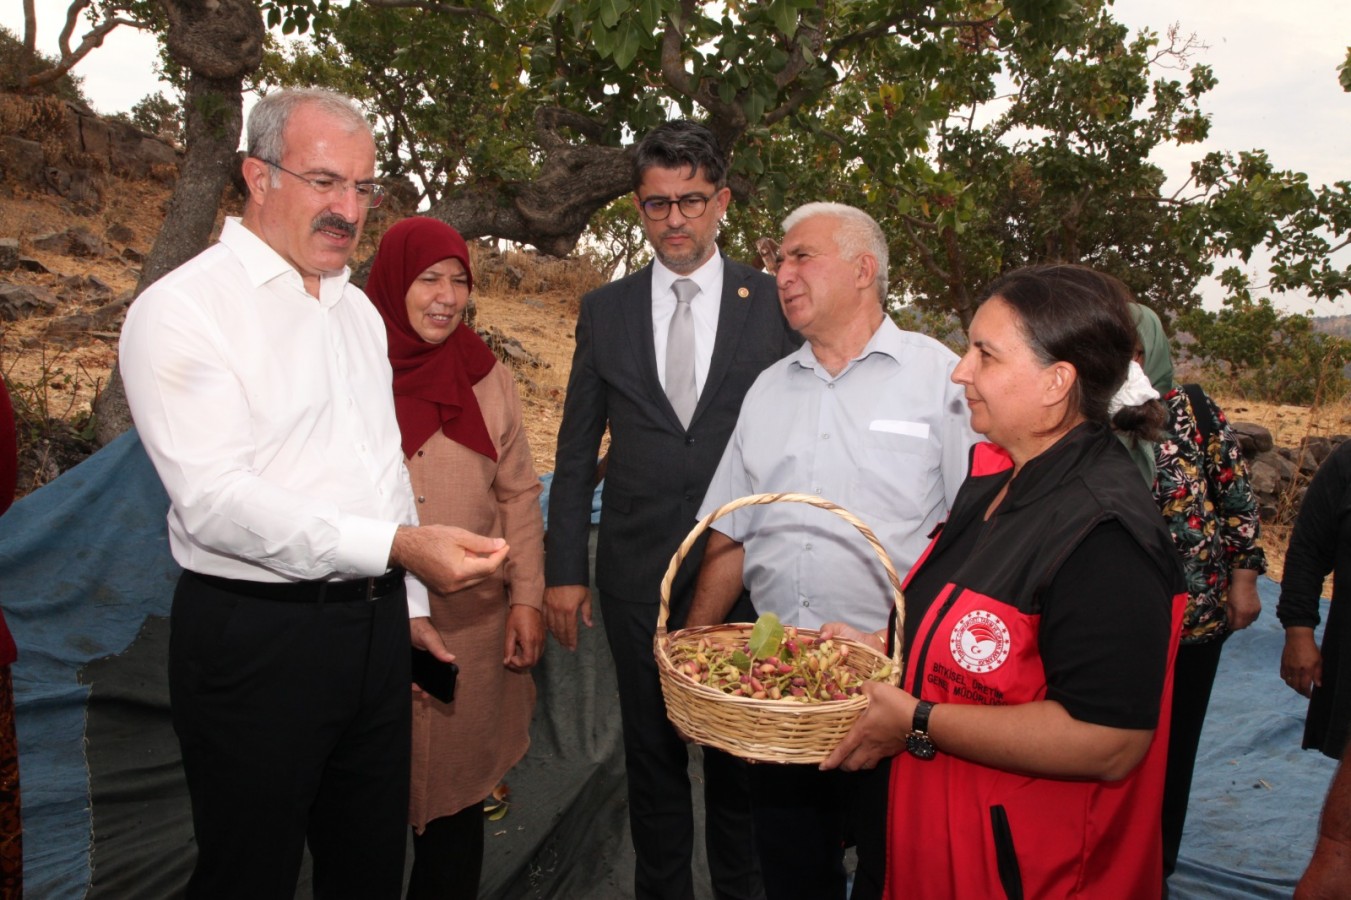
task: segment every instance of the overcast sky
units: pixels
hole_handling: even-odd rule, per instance
[[[1128,26],[1163,31],[1176,22],[1185,34],[1195,33],[1206,46],[1193,59],[1211,65],[1219,83],[1203,102],[1213,121],[1210,136],[1204,145],[1165,149],[1156,160],[1174,180],[1186,178],[1189,162],[1212,150],[1266,149],[1276,167],[1305,172],[1314,185],[1351,179],[1351,95],[1340,90],[1336,70],[1351,44],[1351,2],[1347,0],[1303,0],[1295,5],[1266,0],[1116,0],[1113,15]],[[74,69],[96,110],[106,113],[126,111],[142,97],[159,89],[152,67],[158,51],[153,37],[120,27]],[[63,0],[43,0],[39,14],[38,48],[53,55],[66,4]],[[0,0],[0,24],[21,35],[23,6],[15,0]],[[1343,300],[1336,310],[1324,302],[1315,307],[1319,313],[1351,312],[1351,300]],[[1342,266],[1351,258],[1350,248],[1339,255]],[[1308,306],[1287,301],[1281,304],[1297,310]]]

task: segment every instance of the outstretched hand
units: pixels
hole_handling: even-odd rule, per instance
[[[390,556],[391,563],[408,569],[431,590],[444,595],[478,584],[498,570],[506,559],[509,549],[504,539],[484,537],[454,526],[426,525],[422,526],[400,526],[396,532]]]

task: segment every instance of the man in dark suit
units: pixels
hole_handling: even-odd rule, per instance
[[[687,748],[667,719],[652,648],[662,575],[677,547],[695,523],[697,510],[738,416],[742,398],[761,370],[800,344],[781,315],[774,279],[720,256],[714,240],[731,196],[725,184],[726,161],[709,130],[690,121],[672,121],[651,131],[635,153],[635,200],[656,258],[650,266],[583,297],[551,491],[546,542],[546,616],[550,630],[564,647],[576,649],[578,615],[591,626],[587,542],[598,449],[608,425],[610,435],[596,564],[596,583],[618,677],[629,792],[630,820],[636,854],[635,893],[638,898],[692,898],[693,823]],[[714,891],[719,898],[763,897],[754,849],[744,763],[707,748],[704,752],[706,842]],[[687,609],[703,549],[697,546],[672,587],[670,628],[679,628]],[[749,605],[732,609],[729,620],[747,620],[751,614]]]

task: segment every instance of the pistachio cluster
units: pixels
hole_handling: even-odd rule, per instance
[[[791,626],[783,627],[772,613],[758,619],[749,639],[736,646],[720,643],[707,637],[673,648],[672,661],[678,671],[696,683],[703,684],[733,696],[812,703],[842,700],[861,694],[865,679],[846,665],[851,649],[848,644],[802,632]],[[869,679],[883,681],[891,674],[889,663]]]

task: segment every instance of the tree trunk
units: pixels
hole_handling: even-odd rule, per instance
[[[260,10],[251,0],[227,0],[206,5],[197,0],[161,0],[171,22],[168,43],[171,54],[191,72],[185,100],[187,152],[162,227],[146,260],[136,290],[137,295],[162,276],[190,259],[206,247],[215,223],[221,194],[238,164],[236,156],[242,125],[242,79],[256,69],[261,61],[263,26]],[[133,425],[118,369],[115,365],[108,383],[94,402],[96,442],[102,447]]]
[[[541,107],[535,111],[535,131],[542,159],[539,171],[530,182],[505,183],[486,181],[458,185],[428,209],[428,215],[450,223],[468,239],[490,235],[494,237],[532,245],[547,254],[562,257],[571,253],[595,213],[633,188],[632,149],[599,144],[600,124],[573,112],[555,107]],[[574,131],[584,139],[574,144],[562,132]]]

